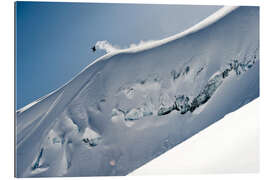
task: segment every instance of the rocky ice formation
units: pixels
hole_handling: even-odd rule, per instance
[[[196,97],[192,99],[185,95],[175,95],[174,99],[170,98],[168,94],[162,93],[159,98],[159,106],[157,110],[153,109],[155,106],[150,103],[150,106],[148,101],[144,103],[144,106],[140,107],[133,108],[125,112],[119,110],[113,109],[112,112],[112,121],[116,121],[113,119],[123,119],[127,121],[139,120],[146,116],[156,115],[159,116],[167,115],[168,114],[175,110],[180,112],[180,114],[184,114],[188,112],[192,112],[200,106],[206,103],[212,96],[225,79],[227,78],[232,71],[238,76],[245,72],[252,67],[257,60],[257,55],[255,54],[251,57],[246,57],[241,61],[235,59],[227,65],[227,67],[221,72],[217,72],[209,79],[207,83]],[[172,79],[175,80],[181,77],[181,73],[177,73],[174,69],[171,72]],[[182,74],[182,76],[186,76],[190,70],[190,66],[187,66]],[[197,77],[203,69],[202,66],[199,71],[196,73]],[[153,113],[157,111],[157,115]],[[129,88],[134,91],[134,88]]]

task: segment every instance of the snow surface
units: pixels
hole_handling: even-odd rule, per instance
[[[129,174],[130,175],[166,175],[171,174],[218,173],[259,173],[259,108],[260,101],[257,99],[253,101],[233,112],[228,114],[221,120],[206,128],[182,143],[146,164]]]
[[[17,111],[16,128],[16,177],[73,176],[88,176],[125,175],[190,137],[226,115],[251,101],[259,96],[259,7],[225,7],[188,30],[171,37],[145,45],[124,50],[114,51],[96,60],[64,86],[33,103]]]

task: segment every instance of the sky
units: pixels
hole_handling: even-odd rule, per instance
[[[126,48],[133,44],[137,44],[141,41],[158,40],[181,32],[202,20],[222,7],[220,6],[164,5],[132,4],[75,3],[36,2],[16,2],[15,6],[16,17],[15,21],[16,27],[16,106],[17,110],[60,87],[81,71],[85,67],[99,57],[107,53],[99,48],[96,52],[92,52],[90,48],[98,42],[106,40],[111,44],[120,48]]]

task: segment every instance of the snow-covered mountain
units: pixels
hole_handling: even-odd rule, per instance
[[[259,96],[259,7],[224,7],[204,21],[177,35],[141,46],[112,52],[98,59],[87,67],[69,82],[57,90],[17,111],[16,128],[16,177],[53,176],[78,176],[125,175],[190,137],[231,112],[251,101]]]

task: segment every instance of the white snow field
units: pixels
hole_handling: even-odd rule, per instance
[[[78,176],[93,176],[126,175],[222,118],[228,113],[236,110],[259,96],[259,7],[224,7],[210,17],[180,34],[139,47],[114,51],[96,60],[65,85],[46,96],[17,111],[16,126],[16,177]]]
[[[259,123],[258,119],[259,115],[259,108],[260,100],[256,99],[235,111],[226,115],[221,121],[218,121],[200,132],[151,161],[142,166],[128,175],[154,175],[197,174],[202,173],[206,174],[213,173],[259,173]]]

